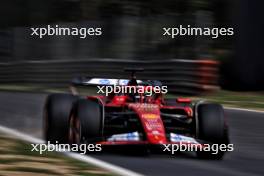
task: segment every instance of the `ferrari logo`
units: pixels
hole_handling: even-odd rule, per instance
[[[159,116],[156,114],[149,113],[147,114],[143,114],[142,117],[148,119],[157,119]]]

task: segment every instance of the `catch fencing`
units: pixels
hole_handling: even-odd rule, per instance
[[[0,63],[0,84],[14,84],[25,83],[46,85],[55,86],[65,86],[70,83],[72,77],[85,76],[89,78],[95,77],[102,78],[129,78],[129,73],[123,71],[125,67],[140,68],[145,68],[144,72],[137,73],[137,78],[146,80],[150,79],[161,80],[164,85],[167,85],[170,93],[189,94],[198,94],[218,89],[219,73],[218,75],[219,67],[219,62],[212,60],[183,60],[179,59],[159,60],[146,61],[144,60],[130,60],[108,59],[90,59],[68,60],[56,60],[34,61],[21,61],[5,63]]]

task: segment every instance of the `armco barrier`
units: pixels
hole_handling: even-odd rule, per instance
[[[10,84],[17,83],[33,83],[49,85],[64,86],[69,83],[72,78],[78,76],[109,78],[126,78],[130,75],[122,70],[127,67],[141,67],[145,69],[145,71],[137,74],[139,79],[154,79],[161,80],[163,84],[168,86],[169,92],[173,93],[196,94],[217,89],[218,89],[218,62],[210,60],[184,60],[176,59],[152,61],[129,60],[107,59],[84,59],[82,60],[56,60],[34,61],[23,61],[4,63],[0,63],[0,83],[6,83]]]

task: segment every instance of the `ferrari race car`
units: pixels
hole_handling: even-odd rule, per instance
[[[203,148],[205,143],[212,144],[229,144],[228,130],[223,109],[221,105],[202,101],[195,102],[188,98],[180,98],[168,99],[164,98],[164,93],[160,92],[156,92],[151,95],[146,94],[150,89],[163,86],[160,81],[149,81],[137,80],[135,76],[135,71],[133,68],[131,79],[110,79],[94,78],[90,79],[84,78],[78,78],[73,80],[71,87],[96,85],[97,87],[112,86],[131,86],[135,88],[141,87],[143,91],[137,92],[125,92],[111,93],[107,95],[83,96],[78,95],[74,88],[71,94],[52,94],[47,97],[44,109],[44,135],[46,141],[73,144],[89,143],[100,144],[104,146],[137,145],[154,146],[158,146],[174,144],[196,144],[199,148]],[[195,152],[199,158],[217,159],[221,159],[225,152],[220,151],[216,155],[208,151],[199,150]]]

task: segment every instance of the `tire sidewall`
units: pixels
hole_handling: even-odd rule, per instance
[[[81,138],[81,142],[92,142],[96,141],[100,138],[102,137],[102,119],[101,106],[98,102],[92,101],[88,99],[79,99],[75,104],[72,111],[74,113],[74,117],[79,119],[80,120],[81,132],[80,136]]]
[[[67,135],[68,131],[68,121],[70,113],[70,111],[72,108],[73,103],[78,99],[74,96],[70,94],[52,94],[47,97],[46,102],[44,108],[44,137],[46,141],[51,141],[49,142],[54,143],[57,141],[60,143],[67,143],[68,139]]]

